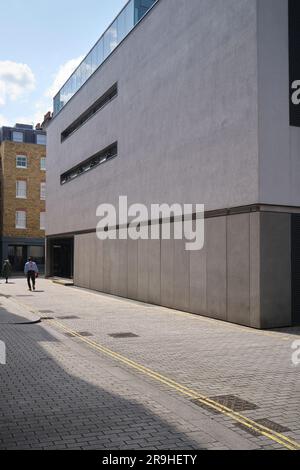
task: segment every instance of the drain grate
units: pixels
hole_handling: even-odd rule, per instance
[[[59,319],[64,320],[68,320],[79,319],[79,317],[70,315],[71,316],[62,316],[56,317]]]
[[[241,411],[254,410],[258,408],[258,406],[252,403],[233,395],[224,395],[222,396],[210,397],[210,399],[232,410],[237,412]]]
[[[47,320],[54,320],[54,318],[53,317],[49,317],[45,316],[46,317],[41,317],[41,319],[42,321]]]
[[[263,419],[256,420],[256,424],[257,423],[268,428],[275,432],[280,433],[284,433],[292,431],[290,429],[279,424],[273,421],[266,418],[265,418]]]
[[[129,332],[130,333],[119,333],[109,334],[109,336],[116,339],[127,338],[135,338],[139,337],[139,336],[133,333]]]
[[[91,337],[94,335],[89,332],[83,331],[85,332],[73,332],[83,337]],[[74,338],[75,336],[74,334],[70,333],[65,333],[65,336]]]

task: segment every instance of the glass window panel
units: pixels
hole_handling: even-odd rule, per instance
[[[36,137],[36,143],[40,145],[46,145],[46,135],[42,134],[37,134]]]
[[[16,211],[16,228],[19,229],[26,229],[26,212],[24,211]]]
[[[35,262],[39,265],[43,265],[44,264],[45,256],[45,248],[42,246],[28,246],[27,251],[28,249],[28,257],[32,257]]]
[[[123,12],[125,19],[125,28],[127,35],[132,28],[133,30],[134,24],[134,0],[132,0],[127,6],[124,10]]]
[[[46,214],[45,212],[41,212],[40,215],[40,230],[45,230],[46,220]]]
[[[45,200],[46,198],[46,183],[44,182],[43,181],[40,185],[40,198],[41,200]]]
[[[42,171],[46,171],[46,158],[44,157],[42,157],[40,161],[40,168]]]
[[[27,164],[27,158],[26,156],[18,155],[16,158],[16,167],[22,169],[26,169],[28,165]]]
[[[24,137],[23,132],[14,131],[13,134],[13,141],[16,142],[22,142],[24,141]]]
[[[98,42],[96,46],[96,51],[98,67],[103,61],[104,59],[104,42],[102,37]]]
[[[16,181],[16,198],[26,199],[27,197],[27,182],[25,181]]]
[[[104,58],[107,58],[111,52],[115,49],[118,44],[117,29],[117,21],[115,21],[105,34],[104,37]]]
[[[127,34],[126,28],[126,24],[125,20],[126,18],[124,10],[119,16],[117,19],[117,26],[118,38],[118,42],[121,42]]]

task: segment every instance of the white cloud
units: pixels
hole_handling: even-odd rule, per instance
[[[7,125],[9,125],[9,120],[4,116],[0,114],[0,127]]]
[[[80,63],[83,60],[84,56],[80,56],[80,57],[73,59],[72,59],[68,61],[60,67],[57,73],[54,77],[53,83],[52,84],[47,91],[46,90],[45,96],[52,99],[57,94],[60,89],[72,74],[77,67]]]
[[[18,103],[21,111],[20,115],[16,116],[13,123],[8,120],[2,115],[0,115],[0,125],[14,125],[15,122],[20,122],[26,124],[36,124],[42,122],[45,114],[53,109],[53,98],[71,75],[84,57],[82,56],[70,60],[60,66],[56,74],[53,75],[53,80],[51,86],[45,91],[35,103],[31,103],[29,114],[23,113],[27,106],[24,101]],[[0,105],[5,103],[8,96],[12,99],[16,99],[21,97],[25,91],[33,90],[35,83],[34,77],[29,67],[23,64],[15,64],[21,67],[8,66],[7,64],[13,64],[13,62],[0,62]],[[8,78],[12,79],[9,81],[10,91],[8,95]],[[23,84],[21,88],[20,84],[23,78]],[[5,83],[3,78],[5,75]],[[12,77],[12,72],[15,72]],[[16,67],[18,72],[16,74]]]
[[[34,90],[35,88],[35,77],[30,67],[26,64],[18,63],[10,61],[0,61],[0,106],[4,106],[8,100],[15,101],[22,96]]]

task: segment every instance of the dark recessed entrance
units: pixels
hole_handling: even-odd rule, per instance
[[[66,278],[72,278],[73,274],[74,242],[74,238],[63,238],[61,239],[52,239],[48,240],[49,246],[49,275],[52,276]]]
[[[293,214],[292,217],[292,319],[293,325],[300,325],[300,214]]]

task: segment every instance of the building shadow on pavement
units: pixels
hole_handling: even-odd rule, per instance
[[[77,354],[74,348],[68,348],[67,343],[71,339],[61,340],[53,335],[41,323],[33,325],[0,325],[0,340],[5,342],[7,350],[7,365],[0,365],[1,392],[0,397],[0,449],[90,449],[107,450],[128,449],[132,450],[145,449],[149,450],[158,449],[172,450],[179,449],[199,449],[199,444],[175,426],[176,417],[172,419],[172,415],[150,399],[141,396],[128,381],[109,373],[108,369],[101,369],[101,357],[91,360],[90,351],[85,352],[83,347]],[[21,322],[23,318],[7,311],[12,321]]]

